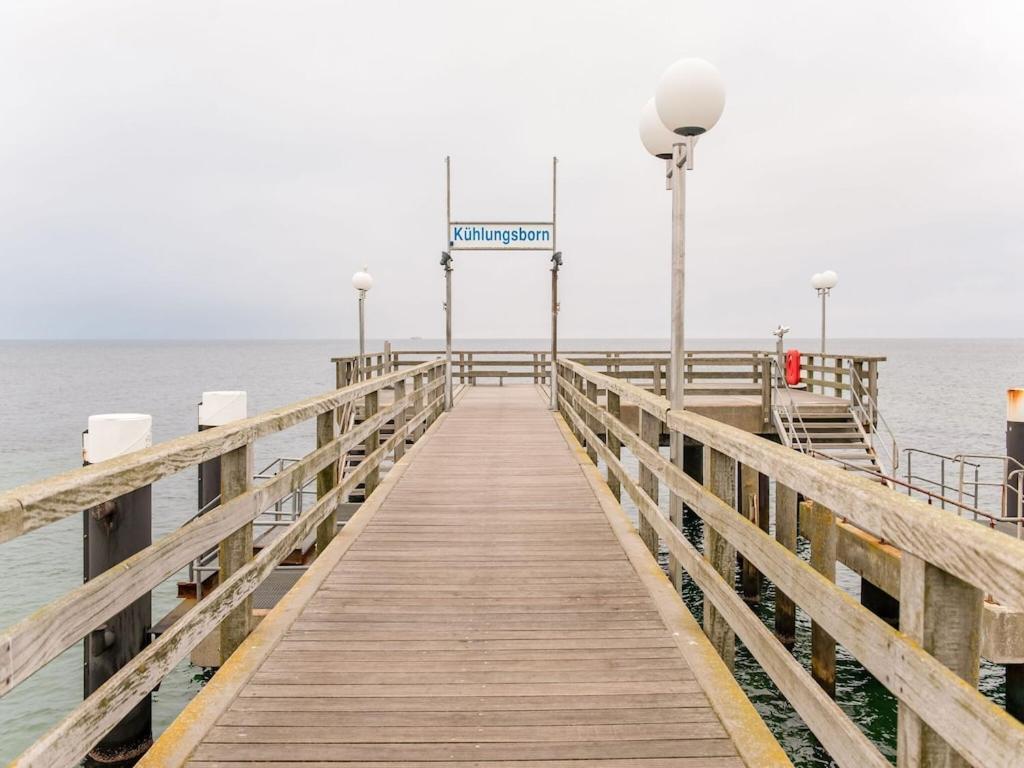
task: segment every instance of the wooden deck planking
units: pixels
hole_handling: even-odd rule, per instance
[[[575,768],[582,763],[597,768],[687,766],[734,768],[744,763],[617,536],[554,419],[535,387],[471,388],[406,469],[373,516],[237,696],[205,734],[190,760],[194,767],[371,765],[380,768],[469,764],[498,768]]]

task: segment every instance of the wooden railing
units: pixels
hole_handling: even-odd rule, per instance
[[[376,483],[383,458],[402,456],[407,439],[417,439],[442,411],[444,362],[433,360],[322,394],[260,415],[166,442],[0,494],[0,543],[103,504],[199,463],[222,457],[222,503],[0,633],[0,695],[6,694],[66,649],[182,569],[199,554],[219,545],[236,560],[222,563],[220,584],[117,672],[50,731],[28,748],[12,765],[45,768],[75,764],[157,686],[164,676],[211,632],[220,631],[221,648],[237,648],[249,630],[248,597],[294,547],[315,532],[320,552],[336,532],[336,511],[340,502],[361,483],[369,495]],[[252,485],[251,460],[255,441],[315,418],[317,447],[268,481]],[[251,521],[277,501],[316,477],[318,501],[254,557],[251,546]],[[350,474],[339,474],[339,461],[357,445],[365,446],[365,458]],[[334,425],[350,423],[344,415],[361,400],[363,422],[337,435]],[[382,443],[379,430],[393,420],[394,434]],[[392,401],[384,404],[379,396],[386,390],[394,392]]]
[[[759,395],[764,399],[763,410],[769,413],[771,393],[769,383],[771,352],[764,350],[694,350],[685,353],[684,373],[688,395]],[[473,384],[481,380],[508,379],[529,379],[534,383],[548,384],[550,372],[550,350],[453,350],[453,380],[457,383]],[[808,391],[853,401],[857,382],[851,381],[850,366],[854,366],[865,392],[877,403],[879,364],[885,357],[856,355],[822,355],[807,353],[801,355],[803,383]],[[669,391],[670,381],[669,353],[665,350],[565,350],[558,353],[613,377],[622,379],[660,395]],[[395,350],[387,343],[383,351],[365,354],[361,367],[366,376],[375,376],[445,355],[444,349],[422,350]],[[332,358],[340,370],[342,365],[360,368],[358,356]]]
[[[628,495],[639,511],[639,533],[653,553],[661,543],[671,555],[670,571],[680,566],[704,594],[704,629],[722,657],[732,665],[735,637],[740,639],[839,766],[884,768],[891,763],[834,700],[835,646],[839,643],[894,695],[898,702],[898,767],[973,765],[988,768],[1024,765],[1024,725],[978,691],[980,622],[986,595],[1013,610],[1024,610],[1024,543],[957,518],[870,481],[748,433],[686,411],[673,411],[664,399],[576,361],[559,358],[559,409],[593,460],[604,462],[612,492]],[[851,524],[901,549],[900,630],[894,629],[835,584],[837,521]],[[747,606],[735,587],[737,555],[776,586],[776,634]],[[659,452],[658,438],[665,431],[703,444],[703,485]],[[703,520],[703,551],[658,509],[658,496],[663,486]],[[796,606],[812,618],[812,670],[806,669],[776,637],[792,631]],[[775,481],[776,534],[770,536],[760,511],[767,508],[758,497],[757,472]],[[801,533],[811,541],[809,563],[796,554],[799,504],[806,506]],[[619,419],[620,407],[628,402],[640,410],[638,435]],[[621,460],[624,448],[639,462],[635,478]],[[736,485],[751,470],[756,482]]]

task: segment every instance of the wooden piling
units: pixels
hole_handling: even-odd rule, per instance
[[[395,416],[394,421],[394,429],[396,435],[404,430],[407,420],[407,408],[403,407],[399,411]],[[406,379],[401,379],[395,383],[393,390],[395,403],[406,398]],[[396,443],[394,451],[394,460],[397,462],[404,456],[406,447],[406,440],[402,439]]]
[[[705,486],[713,494],[733,508],[736,502],[736,461],[729,456],[705,445],[704,450],[703,477]],[[734,668],[735,654],[735,633],[724,617],[719,614],[705,593],[704,604],[704,631],[718,654],[722,657],[730,671]],[[734,546],[705,522],[704,527],[704,557],[721,576],[732,589],[735,582],[736,551]]]
[[[760,504],[759,497],[759,479],[757,471],[747,465],[739,464],[739,471],[739,510],[742,515],[758,525]],[[760,596],[760,574],[754,566],[744,558],[740,557],[741,579],[741,586],[744,599],[751,604],[758,604]]]
[[[921,644],[926,651],[973,687],[978,684],[980,660],[979,653],[983,596],[981,590],[905,551],[901,554],[900,595],[900,630]],[[930,768],[934,766],[945,768],[965,768],[971,764],[958,754],[933,730],[924,724],[915,712],[900,701],[898,712],[897,745],[897,768]],[[936,701],[935,706],[943,706],[945,702]]]
[[[662,427],[661,421],[646,411],[640,411],[639,436],[642,441],[657,451],[659,446]],[[640,487],[657,508],[659,498],[659,481],[654,472],[641,462],[639,466],[638,478]],[[638,533],[653,556],[657,557],[659,545],[658,534],[646,519],[641,515],[638,522]]]
[[[775,509],[776,513],[775,530],[775,539],[791,552],[795,553],[797,549],[798,495],[793,489],[776,482],[775,491]],[[785,647],[791,648],[795,642],[796,607],[793,601],[776,585],[775,610],[775,635]]]
[[[617,421],[621,418],[620,396],[616,393],[607,391],[607,410]],[[621,502],[622,496],[621,482],[609,467],[606,475],[609,488],[616,499]],[[621,458],[621,442],[612,429],[607,431],[606,441],[609,449],[617,460]]]
[[[596,409],[597,401],[597,384],[588,380],[585,385],[585,397]],[[587,425],[596,436],[602,428],[597,418],[591,415],[586,416]],[[597,449],[588,439],[587,444],[587,453],[592,462],[596,465],[598,460],[597,455]]]
[[[378,413],[379,405],[379,393],[375,391],[365,395],[364,400],[363,419],[367,420]],[[364,441],[364,460],[377,450],[380,444],[380,430],[373,430]],[[379,468],[375,467],[367,474],[364,484],[364,498],[368,498],[379,484]],[[431,377],[436,381],[436,376]]]
[[[330,512],[318,525],[316,531],[316,551],[318,556],[325,550],[335,535],[337,528],[337,510]],[[318,448],[328,445],[334,438],[335,411],[331,410],[318,415],[316,419],[316,443]],[[316,483],[318,500],[327,495],[336,484],[338,475],[338,462],[333,462],[317,474]]]
[[[838,533],[834,516],[830,510],[818,503],[810,502],[809,520],[810,556],[810,563],[812,567],[831,581],[835,583]],[[812,621],[811,642],[812,659],[811,664],[812,676],[831,697],[835,697],[836,644],[834,639],[822,629],[818,623]]]
[[[250,444],[246,444],[221,456],[221,505],[232,499],[245,493],[250,489],[252,477],[252,453]],[[250,520],[220,542],[218,550],[219,578],[222,582],[248,563],[253,558],[253,526]],[[250,594],[226,616],[219,626],[220,663],[224,663],[250,633],[252,618],[252,598]]]

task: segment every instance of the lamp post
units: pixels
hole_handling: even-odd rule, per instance
[[[714,127],[721,115],[725,103],[724,84],[718,70],[703,59],[685,58],[674,63],[665,71],[656,87],[655,96],[641,110],[639,129],[641,141],[651,154],[666,161],[666,185],[672,192],[671,316],[669,390],[670,408],[682,410],[684,398],[684,305],[685,283],[685,171],[693,168],[694,147],[698,137]],[[682,438],[673,431],[671,435],[670,454],[672,462],[680,468],[684,467]],[[670,517],[676,525],[681,525],[681,499],[673,493],[670,502]],[[673,583],[679,585],[678,564],[672,564]]]
[[[444,271],[446,296],[444,304],[446,329],[446,356],[444,402],[445,410],[451,410],[453,399],[452,348],[452,267],[453,261],[450,252],[444,251],[441,257],[441,265]]]
[[[558,275],[562,260],[562,253],[558,251],[553,253],[551,260],[551,350],[550,406],[550,410],[558,411],[558,383],[557,360],[557,319],[559,310],[558,293]]]
[[[352,278],[352,284],[358,294],[359,341],[359,359],[357,369],[357,379],[362,381],[365,377],[365,327],[364,306],[366,294],[373,286],[373,277],[366,271],[368,267],[364,266],[362,270],[355,273]]]
[[[826,352],[826,301],[832,288],[836,286],[838,282],[838,276],[836,272],[829,270],[824,272],[814,274],[811,279],[811,284],[821,299],[821,355],[824,356]]]

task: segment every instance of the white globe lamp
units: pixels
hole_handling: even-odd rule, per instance
[[[671,65],[663,74],[657,85],[655,93],[655,106],[662,123],[674,133],[685,136],[695,136],[704,133],[714,127],[723,112],[725,101],[724,82],[718,70],[708,62],[697,58],[683,58]]]

